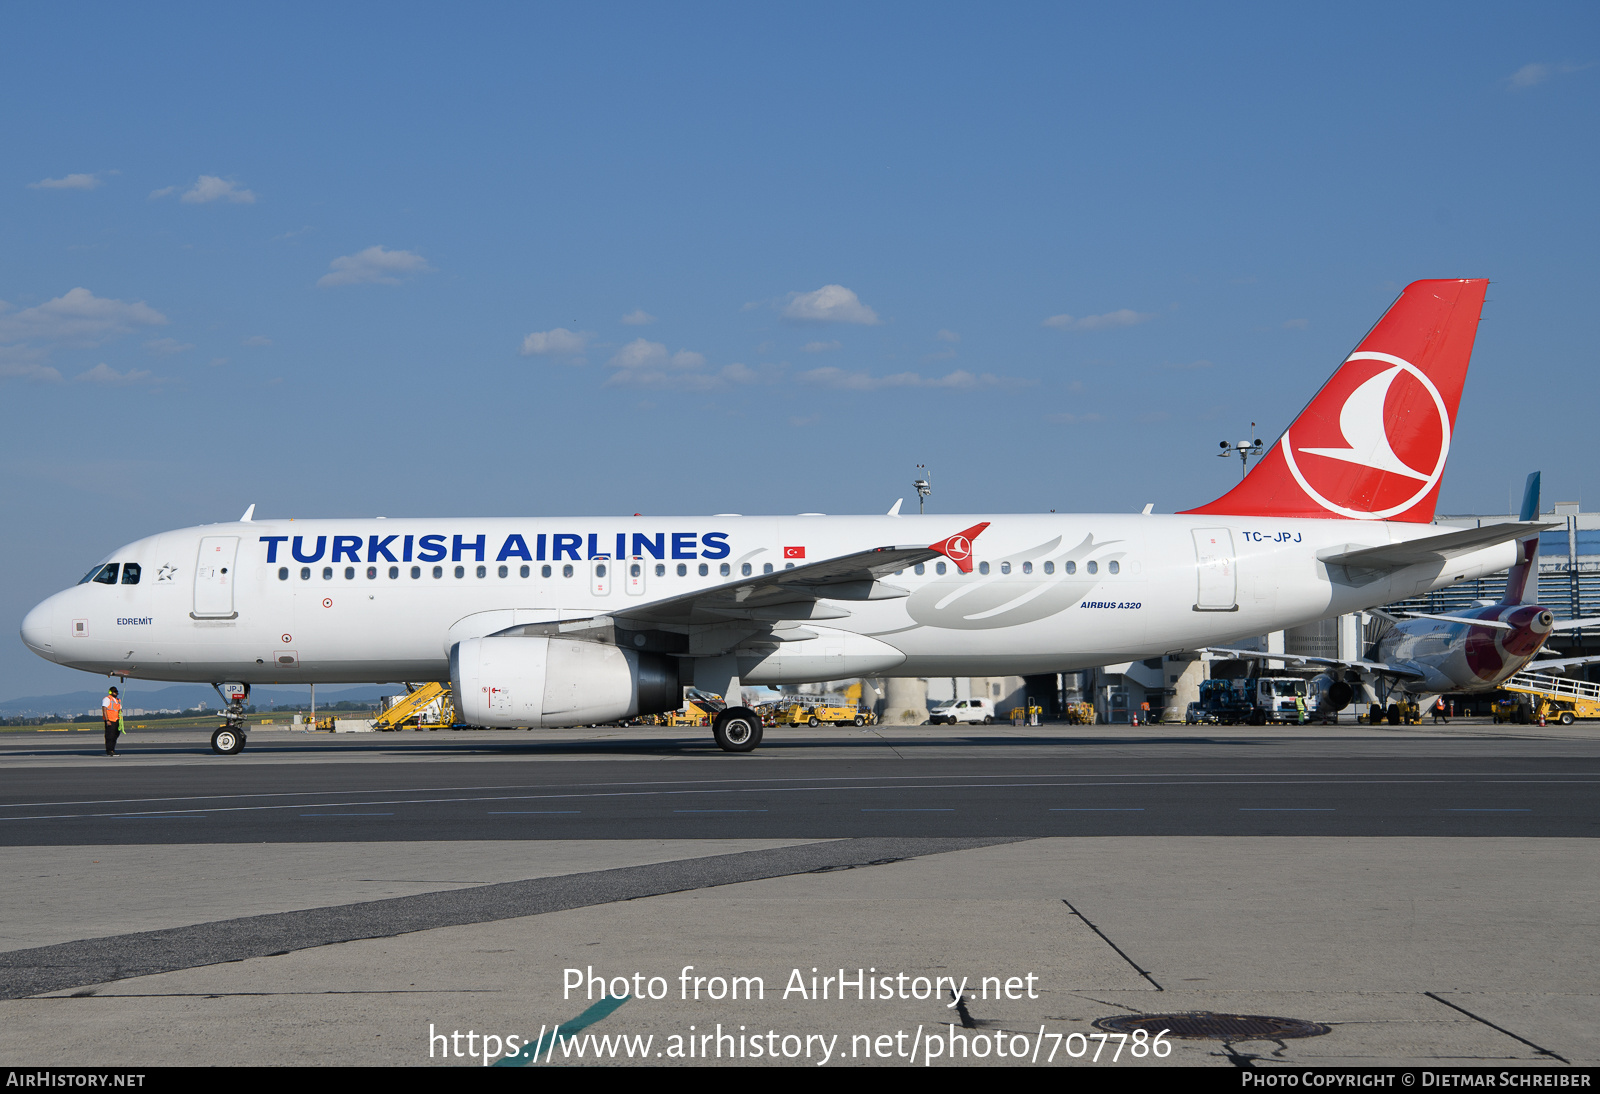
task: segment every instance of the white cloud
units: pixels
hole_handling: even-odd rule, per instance
[[[154,355],[165,356],[181,353],[194,348],[194,344],[182,343],[172,338],[162,338],[145,342],[144,345],[147,351]]]
[[[334,259],[330,264],[330,272],[318,280],[317,285],[323,287],[369,283],[400,284],[402,275],[432,271],[424,257],[405,250],[390,251],[380,245],[368,248],[355,254]]]
[[[169,195],[175,192],[178,188],[175,186],[169,186],[152,191],[148,197],[152,200],[158,199]]]
[[[605,382],[605,386],[629,386],[655,389],[710,390],[757,381],[761,374],[741,363],[732,363],[718,370],[707,370],[707,358],[700,353],[684,349],[670,354],[664,344],[639,338],[622,347],[608,363],[616,370]]]
[[[1097,330],[1131,326],[1146,322],[1154,318],[1154,313],[1143,313],[1124,308],[1104,314],[1077,318],[1065,314],[1053,316],[1043,321],[1044,326],[1058,329]]]
[[[740,363],[732,363],[719,370],[644,368],[620,369],[607,379],[606,386],[630,386],[657,389],[675,389],[701,391],[719,389],[733,385],[751,383],[761,378],[758,372]]]
[[[841,341],[833,340],[831,341],[812,341],[801,347],[801,352],[812,353],[830,352],[839,350],[842,346]]]
[[[74,378],[79,382],[87,382],[105,386],[128,386],[147,383],[159,383],[149,371],[131,369],[122,374],[102,363]]]
[[[263,335],[255,335],[244,338],[242,345],[249,347],[267,347],[273,345],[273,340]]]
[[[58,179],[47,178],[33,183],[28,184],[29,188],[43,189],[92,190],[103,184],[102,180],[95,174],[76,173],[67,175]]]
[[[592,336],[590,332],[569,330],[559,327],[546,332],[533,332],[527,335],[523,341],[520,352],[524,356],[543,356],[572,357],[582,353],[588,341]]]
[[[799,374],[798,379],[803,382],[845,390],[872,391],[890,388],[928,388],[965,389],[1006,385],[1006,380],[989,374],[975,375],[964,370],[957,370],[941,377],[925,377],[918,373],[908,372],[879,376],[863,372],[851,372],[830,366]]]
[[[1589,66],[1566,63],[1540,62],[1527,64],[1506,79],[1507,86],[1514,90],[1524,89],[1546,82],[1554,76],[1568,74],[1580,71]]]
[[[875,311],[861,302],[855,292],[837,284],[830,284],[812,292],[793,294],[781,314],[786,318],[804,322],[837,322],[864,325],[877,325],[880,321]]]
[[[46,351],[26,346],[0,346],[0,379],[21,379],[45,382],[60,382],[63,378],[58,370],[41,363]],[[6,310],[4,304],[0,301],[0,311]]]
[[[222,200],[232,203],[255,203],[256,195],[250,190],[241,188],[234,180],[202,175],[190,189],[184,193],[180,199],[184,203],[199,204]]]
[[[624,325],[637,326],[649,325],[657,321],[657,317],[646,312],[642,309],[637,309],[620,319]]]
[[[128,303],[120,300],[96,297],[90,290],[79,287],[43,304],[0,317],[0,342],[43,341],[94,344],[131,331],[134,327],[165,325],[168,321],[166,317],[142,302]]]
[[[942,329],[935,335],[939,340],[952,343],[960,342],[962,336],[958,333],[947,329]]]
[[[665,345],[640,338],[626,345],[608,362],[611,366],[624,370],[655,369],[700,369],[706,364],[706,358],[700,353],[684,350],[669,355]]]

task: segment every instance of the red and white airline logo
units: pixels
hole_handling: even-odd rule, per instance
[[[1448,409],[1437,387],[1421,370],[1402,358],[1372,351],[1356,351],[1285,435],[1283,448],[1286,464],[1303,491],[1325,510],[1354,519],[1386,519],[1411,509],[1438,484],[1448,456],[1451,431]]]
[[[805,559],[805,547],[801,546],[788,546],[784,548],[784,559]]]
[[[965,536],[959,534],[948,539],[944,545],[943,551],[951,560],[959,563],[965,561],[971,557],[971,541]]]

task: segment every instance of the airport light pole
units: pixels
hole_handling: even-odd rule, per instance
[[[1250,425],[1250,434],[1253,440],[1243,440],[1232,443],[1225,441],[1220,442],[1220,448],[1219,457],[1226,458],[1235,454],[1239,456],[1242,462],[1241,479],[1248,473],[1248,461],[1253,456],[1259,457],[1264,449],[1264,445],[1262,440],[1254,436],[1258,424],[1253,422]]]
[[[926,499],[931,493],[931,485],[926,475],[925,465],[917,464],[918,475],[913,484],[919,499],[919,515],[923,514]]]

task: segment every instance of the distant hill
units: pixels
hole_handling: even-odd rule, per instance
[[[117,685],[126,709],[188,709],[204,703],[208,709],[219,709],[221,704],[216,693],[210,686],[187,684],[146,689],[131,682]],[[0,717],[35,717],[53,715],[71,716],[98,710],[106,691],[102,688],[47,696],[32,696],[0,701]],[[318,708],[344,701],[373,701],[381,696],[403,693],[404,687],[394,684],[339,688],[329,685],[317,690]],[[264,686],[252,687],[251,702],[260,710],[276,705],[304,705],[308,699],[308,687]]]

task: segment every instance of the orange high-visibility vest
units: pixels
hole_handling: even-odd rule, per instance
[[[109,723],[115,723],[120,721],[122,704],[118,697],[108,695],[102,706],[103,720]]]

